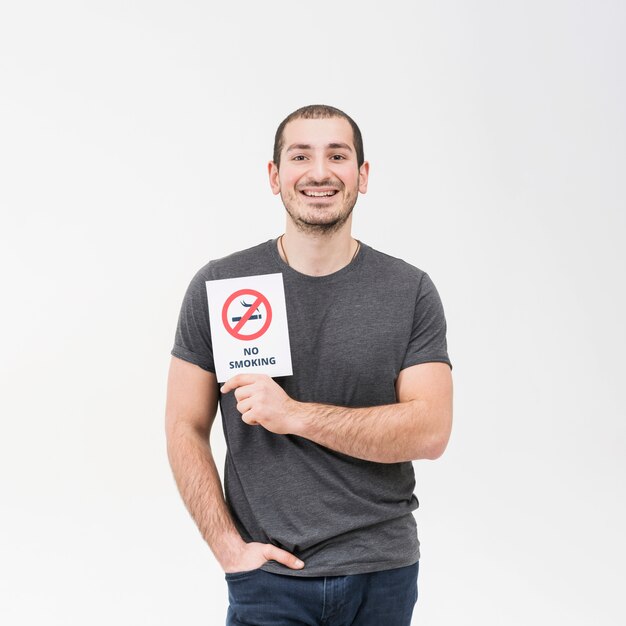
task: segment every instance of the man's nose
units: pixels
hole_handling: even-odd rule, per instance
[[[317,158],[312,161],[311,165],[310,174],[312,178],[318,182],[330,178],[330,172],[326,158]]]

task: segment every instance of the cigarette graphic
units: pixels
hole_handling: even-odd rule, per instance
[[[251,320],[258,319],[262,319],[262,315],[260,313],[257,315],[253,314],[247,319]],[[241,320],[243,316],[238,316],[240,317],[233,317],[230,319],[234,322],[237,322]],[[252,306],[252,304],[248,304],[244,301],[240,301],[241,306],[248,307],[248,308]],[[258,308],[255,310],[258,311]]]

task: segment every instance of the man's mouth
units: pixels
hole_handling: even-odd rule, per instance
[[[301,190],[302,194],[308,197],[316,198],[325,197],[330,197],[334,196],[338,191],[334,189],[329,189],[327,190]]]

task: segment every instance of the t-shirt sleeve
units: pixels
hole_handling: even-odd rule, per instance
[[[422,276],[416,300],[412,329],[409,343],[401,369],[414,365],[429,362],[446,362],[452,370],[452,365],[447,352],[447,345],[446,336],[447,326],[442,303],[436,287],[426,272]]]
[[[215,372],[210,327],[206,286],[207,278],[203,270],[199,270],[192,279],[185,293],[179,315],[175,336],[174,345],[171,351],[172,355],[195,364],[208,371]]]

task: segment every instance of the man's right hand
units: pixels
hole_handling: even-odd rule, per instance
[[[222,565],[225,573],[235,573],[257,569],[269,560],[273,560],[286,566],[292,569],[302,569],[305,564],[292,554],[269,543],[251,542],[249,543],[244,543],[240,551],[236,554],[228,565]]]

